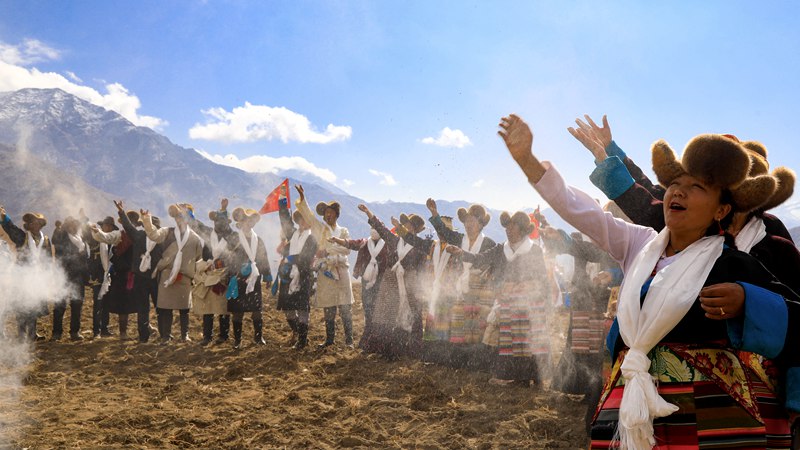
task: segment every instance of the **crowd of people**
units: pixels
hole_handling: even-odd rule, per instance
[[[279,195],[280,262],[273,278],[264,241],[253,229],[262,216],[255,210],[237,206],[229,215],[227,199],[202,222],[188,202],[169,206],[169,227],[146,210],[127,210],[121,201],[115,202],[118,217],[93,222],[83,215],[63,219],[49,238],[43,234],[46,218],[34,212],[23,214],[20,228],[0,206],[5,252],[23,266],[50,259],[62,265],[70,286],[53,306],[52,341],[61,340],[67,305],[70,310],[69,339],[81,341],[80,318],[86,286],[91,287],[94,337],[111,336],[109,314],[118,314],[119,338],[128,340],[128,316],[136,313],[138,342],[149,342],[151,304],[156,310],[159,341],[167,346],[172,338],[174,311],[178,310],[179,339],[189,342],[190,311],[203,319],[200,345],[225,344],[232,332],[234,349],[242,347],[245,313],[250,313],[254,345],[264,345],[263,324],[264,292],[277,298],[276,309],[284,313],[292,347],[300,351],[309,346],[310,308],[322,309],[326,339],[317,346],[321,351],[335,344],[339,315],[344,346],[394,359],[403,357],[492,373],[490,383],[552,389],[585,396],[588,406],[585,420],[592,448],[648,448],[664,445],[789,448],[800,402],[800,337],[798,331],[800,254],[780,220],[766,212],[787,200],[794,190],[794,172],[783,167],[770,172],[765,146],[730,135],[701,135],[688,142],[680,160],[666,142],[658,141],[651,148],[656,184],[613,142],[606,118],[600,127],[588,116],[570,131],[595,157],[596,168],[588,178],[611,200],[606,206],[565,182],[553,164],[540,161],[533,152],[533,133],[522,119],[512,114],[501,121],[499,134],[532,186],[577,233],[552,228],[540,213],[503,212],[498,219],[506,234],[499,244],[482,232],[493,217],[478,203],[458,210],[456,219],[440,215],[435,200],[426,201],[432,234],[425,234],[426,220],[417,214],[401,214],[385,223],[364,204],[358,206],[370,228],[370,236],[354,239],[338,221],[342,207],[337,201],[319,202],[312,211],[300,184],[293,212],[286,187]],[[552,321],[560,292],[554,276],[554,255],[571,254],[575,266],[569,285],[569,323],[565,348],[553,348]],[[37,333],[37,318],[49,313],[46,303],[18,306],[15,311],[19,339],[34,341],[44,337]],[[359,279],[365,326],[357,342],[353,330],[353,279]],[[355,265],[350,269],[349,252],[356,252]]]

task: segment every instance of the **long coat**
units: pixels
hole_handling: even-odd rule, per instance
[[[144,216],[143,223],[146,234],[152,240],[161,244],[164,248],[163,254],[154,271],[154,277],[157,277],[158,287],[157,307],[163,309],[191,309],[191,296],[192,280],[195,274],[197,260],[202,258],[203,247],[200,238],[187,226],[186,231],[190,234],[182,250],[182,256],[178,275],[176,279],[171,285],[165,286],[165,282],[169,279],[178,249],[173,227],[156,229],[152,225],[150,216]]]
[[[308,235],[301,249],[295,249],[286,244],[284,248],[284,257],[280,264],[278,280],[279,284],[277,310],[297,310],[308,311],[315,281],[315,274],[313,268],[314,256],[317,250],[317,242],[313,235]],[[280,204],[279,212],[283,233],[290,242],[295,233],[300,233],[299,229],[295,228],[290,214],[286,205]],[[290,286],[293,281],[292,274],[294,267],[297,276],[298,290],[290,293]]]
[[[255,262],[260,274],[256,281],[254,290],[250,294],[246,292],[248,277],[241,272],[250,262],[240,240],[238,233],[232,233],[229,238],[229,244],[231,248],[231,261],[228,268],[231,279],[237,283],[237,297],[228,299],[228,311],[232,313],[257,312],[263,310],[262,293],[262,280],[272,280],[266,249],[263,240],[259,236],[256,251]]]
[[[326,256],[318,262],[320,268],[318,273],[316,294],[312,300],[312,306],[321,308],[353,304],[353,297],[349,267],[347,256],[351,250],[344,247],[328,242],[329,238],[334,236],[345,240],[349,240],[349,233],[346,227],[338,226],[334,230],[318,218],[310,209],[304,198],[296,201],[297,208],[306,222],[310,225],[313,237],[317,240],[318,250],[323,250]],[[333,273],[335,278],[328,277],[325,272]]]
[[[219,253],[215,256],[212,250],[212,232],[218,227],[212,228],[196,219],[189,219],[189,225],[201,238],[205,243],[203,251],[203,261],[197,263],[197,270],[193,281],[192,296],[193,305],[192,312],[200,316],[209,314],[224,315],[228,314],[227,300],[225,296],[229,275],[226,267],[229,263],[230,257],[228,248],[232,231],[227,220],[220,221],[220,226],[217,232],[217,237],[220,241],[220,249],[214,250]],[[222,214],[222,210],[217,213]]]
[[[83,241],[83,248],[79,249],[72,241],[65,230],[57,230],[53,236],[53,244],[55,248],[56,258],[66,272],[69,284],[69,290],[63,299],[73,301],[83,301],[84,297],[84,286],[88,283],[89,275],[89,268],[88,263],[90,254],[88,244]]]

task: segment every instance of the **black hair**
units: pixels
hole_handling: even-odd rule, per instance
[[[735,206],[732,193],[729,189],[722,189],[720,196],[720,204],[726,204],[731,206],[731,209],[729,213],[719,221],[714,221],[706,230],[705,236],[714,236],[722,234],[724,237],[724,244],[729,247],[736,249],[735,238],[727,231],[733,221]]]

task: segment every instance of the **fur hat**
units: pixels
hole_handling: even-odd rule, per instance
[[[117,230],[119,229],[116,225],[114,218],[110,216],[106,216],[102,221],[98,222],[98,225],[102,227],[102,226],[106,225],[110,226],[113,230]]]
[[[182,208],[177,204],[170,204],[168,208],[168,215],[171,217],[176,218],[183,215],[184,214]]]
[[[461,222],[464,223],[468,215],[474,216],[483,227],[487,225],[491,218],[490,214],[486,210],[482,205],[476,204],[471,204],[468,209],[462,208],[464,207],[458,209],[457,214],[458,217]]]
[[[733,198],[735,211],[746,212],[755,209],[766,202],[774,193],[776,184],[774,179],[767,175],[748,177],[752,163],[749,151],[739,142],[731,137],[713,134],[703,134],[690,140],[683,152],[682,159],[678,161],[674,152],[666,141],[660,140],[653,144],[651,152],[654,171],[660,184],[667,188],[673,180],[684,174],[699,178],[710,184],[731,191]]]
[[[337,218],[340,216],[340,208],[341,208],[339,203],[335,201],[327,202],[319,202],[316,206],[315,210],[318,215],[323,216],[326,210],[326,209],[330,208],[334,210]]]
[[[449,216],[440,216],[440,218],[445,227],[450,230],[454,230],[453,222],[453,218]]]
[[[500,216],[500,224],[505,228],[512,224],[517,225],[522,231],[524,235],[529,235],[534,231],[535,225],[531,221],[530,216],[524,212],[518,211],[511,215],[509,212],[503,211]]]
[[[231,223],[231,219],[228,216],[227,211],[210,211],[208,214],[209,219],[215,223],[218,219],[222,220],[226,220]]]
[[[400,223],[410,232],[414,234],[418,233],[425,228],[425,223],[424,219],[420,216],[412,213],[411,215],[401,214],[399,218]],[[409,230],[409,223],[411,228]]]
[[[44,215],[40,213],[33,212],[29,212],[24,214],[22,218],[24,224],[29,224],[37,221],[41,223],[41,227],[46,227],[47,221]]]
[[[235,222],[240,223],[247,219],[255,218],[257,223],[261,219],[260,214],[256,210],[248,208],[236,207],[232,213],[232,217]]]
[[[769,174],[769,162],[767,158],[768,153],[766,147],[761,143],[757,141],[746,141],[741,144],[748,150],[752,163],[749,175],[752,177],[768,174],[774,179],[776,186],[774,193],[761,205],[757,208],[764,211],[771,209],[781,204],[787,200],[792,196],[796,177],[793,171],[785,167],[778,167]]]
[[[132,210],[128,210],[126,214],[131,223],[135,226],[140,225],[142,224],[139,212]]]

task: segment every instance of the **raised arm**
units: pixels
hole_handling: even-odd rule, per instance
[[[140,212],[140,217],[142,221],[145,232],[148,238],[156,243],[160,243],[164,241],[167,237],[169,233],[169,227],[164,227],[156,229],[152,224],[152,218],[148,210],[141,209]]]
[[[21,247],[25,241],[25,231],[16,226],[11,220],[7,214],[3,206],[0,206],[0,223],[2,223],[2,227],[10,239],[17,248]]]
[[[295,226],[292,218],[288,208],[288,198],[282,198],[278,200],[279,208],[279,217],[281,225],[281,229],[285,238],[289,240],[295,231]]]
[[[435,201],[431,197],[425,202],[431,214],[429,221],[434,228],[440,238],[449,244],[456,245],[461,245],[464,235],[463,233],[457,232],[446,227],[439,214]]]

